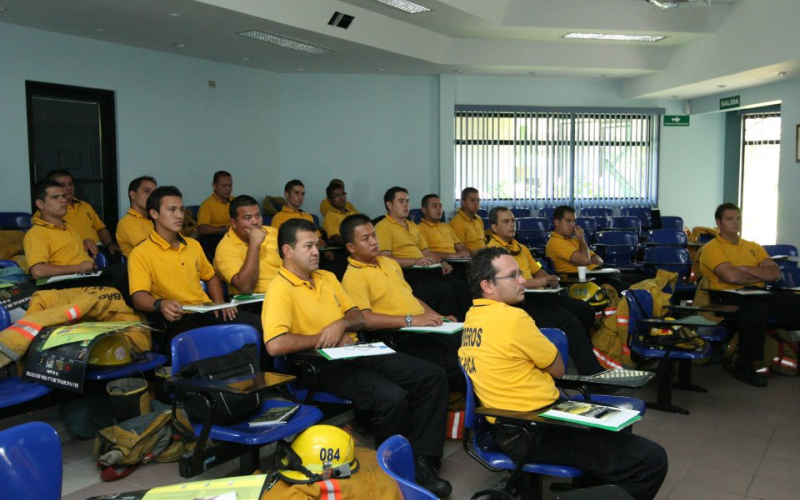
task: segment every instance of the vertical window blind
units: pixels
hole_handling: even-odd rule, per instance
[[[577,207],[596,206],[654,206],[657,201],[659,115],[662,110],[640,110],[636,112],[609,110],[565,110],[490,108],[479,106],[455,108],[455,193],[458,200],[462,188],[474,187],[480,191],[482,202],[485,206],[506,205],[536,209],[566,203]]]
[[[777,237],[777,223],[779,188],[781,117],[781,112],[768,112],[754,113],[742,113],[742,136],[740,176],[740,202],[743,212],[742,237],[763,244],[775,244]]]

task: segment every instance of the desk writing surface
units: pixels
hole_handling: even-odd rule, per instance
[[[655,372],[637,370],[617,369],[612,369],[592,375],[566,375],[554,380],[559,387],[572,388],[577,388],[581,386],[597,386],[616,387],[639,388],[644,386],[655,376]]]
[[[723,320],[719,319],[711,320],[701,316],[691,316],[674,320],[670,320],[663,318],[652,318],[641,320],[641,322],[649,325],[660,326],[688,326],[701,327],[716,326]]]
[[[541,414],[557,404],[557,402],[547,406],[531,411],[522,411],[504,410],[485,407],[480,407],[476,408],[475,413],[482,416],[498,418],[502,420],[508,420],[520,422],[525,422],[536,425],[549,425],[563,427],[569,427],[578,429],[589,430],[589,427],[564,421],[554,420],[542,417]]]
[[[683,306],[677,305],[672,307],[677,310],[696,311],[704,311],[720,313],[732,314],[738,311],[739,306],[734,305],[712,304],[706,304],[708,305],[696,306]]]

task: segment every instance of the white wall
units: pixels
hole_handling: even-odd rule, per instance
[[[120,210],[123,215],[127,206],[126,184],[133,178],[143,174],[153,174],[161,184],[175,184],[183,191],[186,204],[198,204],[209,195],[212,173],[220,168],[234,172],[234,193],[243,193],[255,188],[255,195],[266,191],[267,179],[274,179],[279,169],[279,106],[277,77],[272,73],[30,29],[0,23],[0,96],[0,171],[4,180],[0,183],[0,211],[28,210],[30,206],[25,81],[29,80],[112,90],[116,93]],[[218,88],[209,90],[207,80],[215,80]]]

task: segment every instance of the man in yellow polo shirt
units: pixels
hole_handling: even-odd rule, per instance
[[[557,350],[539,330],[536,323],[522,309],[512,306],[525,300],[525,280],[517,263],[504,248],[486,248],[474,256],[470,271],[470,288],[475,299],[466,319],[459,356],[462,366],[472,381],[475,393],[483,406],[496,409],[519,411],[535,411],[558,400],[559,392],[553,380],[565,374],[564,363]],[[616,485],[638,500],[650,500],[656,496],[667,473],[668,465],[667,454],[660,445],[631,433],[546,425],[538,425],[530,429],[535,445],[527,461],[559,464],[577,467],[605,483]],[[518,428],[493,424],[494,442],[516,461],[523,460],[530,444]]]
[[[401,434],[408,438],[414,451],[416,481],[439,497],[447,497],[451,491],[451,485],[437,476],[432,463],[442,455],[447,406],[447,382],[442,369],[430,363],[397,353],[390,355],[360,357],[347,362],[324,363],[321,367],[321,389],[352,400],[357,408],[371,412],[376,446],[392,435]],[[268,353],[274,357],[309,349],[353,345],[353,338],[347,333],[360,331],[364,325],[363,315],[332,273],[319,270],[319,253],[315,225],[303,219],[293,219],[283,224],[279,231],[278,243],[283,265],[268,289],[262,312],[264,339]]]
[[[403,271],[395,261],[379,254],[378,240],[373,226],[369,218],[361,213],[346,217],[341,226],[342,236],[349,254],[349,264],[341,285],[364,315],[366,330],[396,330],[409,326],[439,326],[444,320],[455,321],[452,311],[437,312],[415,296],[403,276]],[[396,335],[397,349],[407,354],[429,361],[442,367],[447,375],[450,390],[463,393],[466,388],[463,376],[457,362],[457,350],[461,343],[461,334],[447,335],[435,335],[405,334],[401,332]]]
[[[276,275],[281,264],[277,246],[277,231],[274,227],[263,226],[261,212],[255,199],[246,195],[240,195],[231,202],[230,211],[231,228],[217,247],[214,261],[214,265],[221,277],[228,283],[230,294],[266,293],[267,287]]]
[[[74,197],[74,181],[70,172],[66,170],[55,170],[48,173],[46,179],[60,184],[65,192],[68,204],[68,209],[64,219],[76,230],[83,240],[91,239],[96,243],[102,243],[110,255],[114,255],[120,250],[103,222],[90,204]]]
[[[443,212],[443,208],[440,197],[435,194],[429,194],[422,198],[421,207],[424,216],[419,225],[419,229],[427,242],[431,250],[439,255],[444,259],[460,259],[469,258],[471,254],[469,250],[456,235],[452,227],[445,223],[441,222]]]
[[[790,293],[772,293],[767,295],[743,296],[723,291],[749,288],[764,289],[766,283],[780,279],[780,270],[761,245],[741,238],[741,211],[734,203],[723,203],[715,210],[715,219],[720,234],[703,246],[700,258],[700,270],[712,300],[717,303],[739,306],[734,319],[739,333],[738,359],[735,365],[727,367],[735,377],[750,385],[762,387],[767,385],[767,380],[756,373],[753,363],[764,359],[764,339],[768,322],[772,319],[777,322],[776,327],[791,330],[800,330],[800,296]]]
[[[64,189],[58,182],[44,180],[36,184],[33,191],[34,202],[38,210],[32,219],[32,228],[25,234],[23,245],[31,276],[36,279],[91,271],[95,269],[94,257],[98,251],[94,241],[90,238],[82,239],[78,233],[64,218],[68,210],[68,199]]]
[[[157,186],[156,180],[149,176],[142,176],[130,181],[128,192],[130,203],[130,207],[127,213],[120,221],[117,226],[116,238],[123,255],[127,258],[135,246],[148,237],[153,228],[153,222],[147,217],[146,202],[150,194]]]
[[[198,213],[197,228],[199,235],[217,235],[226,233],[230,224],[229,208],[232,197],[233,182],[231,174],[225,171],[218,171],[214,173],[212,185],[213,192],[200,206]]]
[[[588,332],[595,322],[595,312],[592,306],[585,302],[556,293],[528,292],[524,301],[518,305],[526,310],[541,328],[558,328],[566,333],[569,343],[569,353],[580,375],[589,375],[604,371],[594,353]],[[494,207],[489,213],[492,235],[487,246],[504,248],[516,261],[525,280],[526,289],[535,289],[558,288],[559,281],[557,277],[549,275],[532,256],[529,249],[514,238],[516,234],[516,226],[514,214],[507,207]]]
[[[129,288],[134,308],[145,313],[151,321],[166,331],[166,337],[161,346],[161,352],[169,353],[171,339],[179,333],[198,327],[231,322],[248,324],[260,330],[261,326],[258,316],[232,307],[205,313],[184,313],[183,305],[200,305],[212,302],[219,303],[224,301],[221,283],[197,240],[182,237],[184,206],[181,193],[175,186],[162,186],[155,189],[148,198],[146,207],[155,227],[148,238],[134,248],[128,260]],[[201,281],[206,283],[208,295],[202,290]]]
[[[476,215],[480,207],[480,198],[478,190],[468,186],[461,191],[461,207],[452,218],[449,223],[453,229],[457,238],[469,249],[470,253],[474,255],[477,251],[485,247],[485,230],[482,219]]]
[[[328,212],[332,205],[331,200],[327,197],[320,202],[320,215],[324,217]],[[328,186],[338,185],[344,190],[346,189],[344,181],[340,179],[331,179]],[[347,200],[346,205],[346,209],[351,213],[359,213],[355,206]]]
[[[284,198],[286,202],[281,211],[276,214],[272,220],[271,225],[277,229],[279,229],[283,223],[291,219],[300,218],[313,223],[314,221],[312,215],[302,210],[301,208],[304,202],[305,192],[305,186],[299,179],[293,179],[286,183],[284,190]]]
[[[326,189],[326,198],[329,202],[328,210],[324,215],[323,227],[331,244],[335,246],[345,246],[340,234],[340,225],[347,216],[359,213],[347,202],[347,194],[342,185],[332,183]]]
[[[414,291],[415,295],[427,303],[438,309],[438,302],[443,294],[452,294],[458,304],[457,318],[462,319],[469,307],[470,301],[466,283],[461,279],[452,275],[453,267],[442,259],[440,255],[430,249],[418,226],[408,218],[409,210],[409,194],[405,188],[395,186],[386,191],[383,199],[388,213],[375,227],[380,248],[381,255],[393,258],[404,270],[406,279]],[[418,266],[424,267],[440,263],[442,269],[429,270],[414,268]]]

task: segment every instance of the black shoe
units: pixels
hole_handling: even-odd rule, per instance
[[[761,376],[754,370],[750,364],[737,364],[729,368],[732,375],[736,378],[749,385],[757,387],[766,387],[768,383],[767,379]]]
[[[452,491],[451,484],[437,475],[432,463],[433,458],[422,456],[418,456],[414,458],[415,474],[415,480],[418,485],[426,489],[440,498],[448,498]]]

